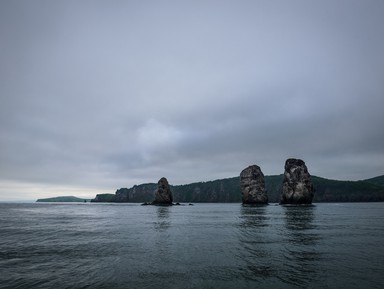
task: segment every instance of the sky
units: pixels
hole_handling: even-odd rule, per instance
[[[258,164],[265,175],[283,174],[285,160],[292,157],[303,159],[312,175],[341,180],[360,180],[384,174],[384,0],[289,0],[153,1],[149,0],[131,1],[113,0],[103,1],[1,0],[0,9],[0,200],[22,200],[64,195],[93,198],[97,193],[114,193],[116,189],[156,181],[165,176],[174,185],[238,176],[246,166]]]

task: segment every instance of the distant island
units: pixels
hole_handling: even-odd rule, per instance
[[[59,196],[61,197],[57,197],[47,198],[39,199],[35,202],[88,202],[91,200],[87,199],[80,198],[73,196]]]
[[[342,181],[323,178],[315,176],[311,176],[314,189],[314,195],[313,202],[380,202],[384,201],[384,175],[360,181]],[[170,186],[173,196],[173,200],[176,202],[197,203],[201,202],[214,203],[228,203],[241,202],[240,181],[240,177],[235,177],[205,182],[200,182],[183,185]],[[113,194],[99,194],[90,201],[94,202],[141,203],[153,201],[157,185],[156,183],[149,183],[132,186],[131,188],[123,188],[119,189]],[[265,185],[270,203],[278,203],[280,197],[284,175],[277,175],[265,176]]]

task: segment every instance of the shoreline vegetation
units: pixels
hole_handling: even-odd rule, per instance
[[[328,179],[315,176],[311,176],[314,188],[313,203],[328,202],[384,202],[384,175],[359,181],[344,181]],[[240,180],[239,176],[230,178],[222,179],[205,182],[199,182],[182,185],[169,185],[172,191],[174,202],[185,203],[241,203]],[[113,194],[99,194],[92,200],[73,197],[72,196],[38,199],[37,202],[85,202],[134,203],[141,203],[152,202],[157,188],[157,183],[148,183],[134,186],[130,188],[123,188],[119,189]],[[277,175],[265,176],[265,186],[270,203],[279,203],[279,201],[284,175]]]

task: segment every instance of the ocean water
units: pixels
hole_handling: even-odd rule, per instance
[[[190,206],[159,207],[134,204],[61,204],[33,203],[29,204],[0,204],[0,288],[212,288],[384,288],[384,203],[362,203],[318,204],[308,207],[282,206],[272,204],[265,207],[244,207],[239,204],[197,204]]]

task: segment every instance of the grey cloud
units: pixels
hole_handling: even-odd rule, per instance
[[[54,2],[50,1],[3,1],[0,5],[0,95],[0,194],[6,194],[10,182],[67,187],[111,189],[155,180],[166,175],[174,184],[232,176],[251,163],[258,163],[266,174],[281,174],[286,157],[301,157],[308,163],[311,173],[331,178],[360,179],[384,173],[382,123],[384,59],[383,1],[288,1],[207,1],[201,2],[159,1],[81,1]]]

